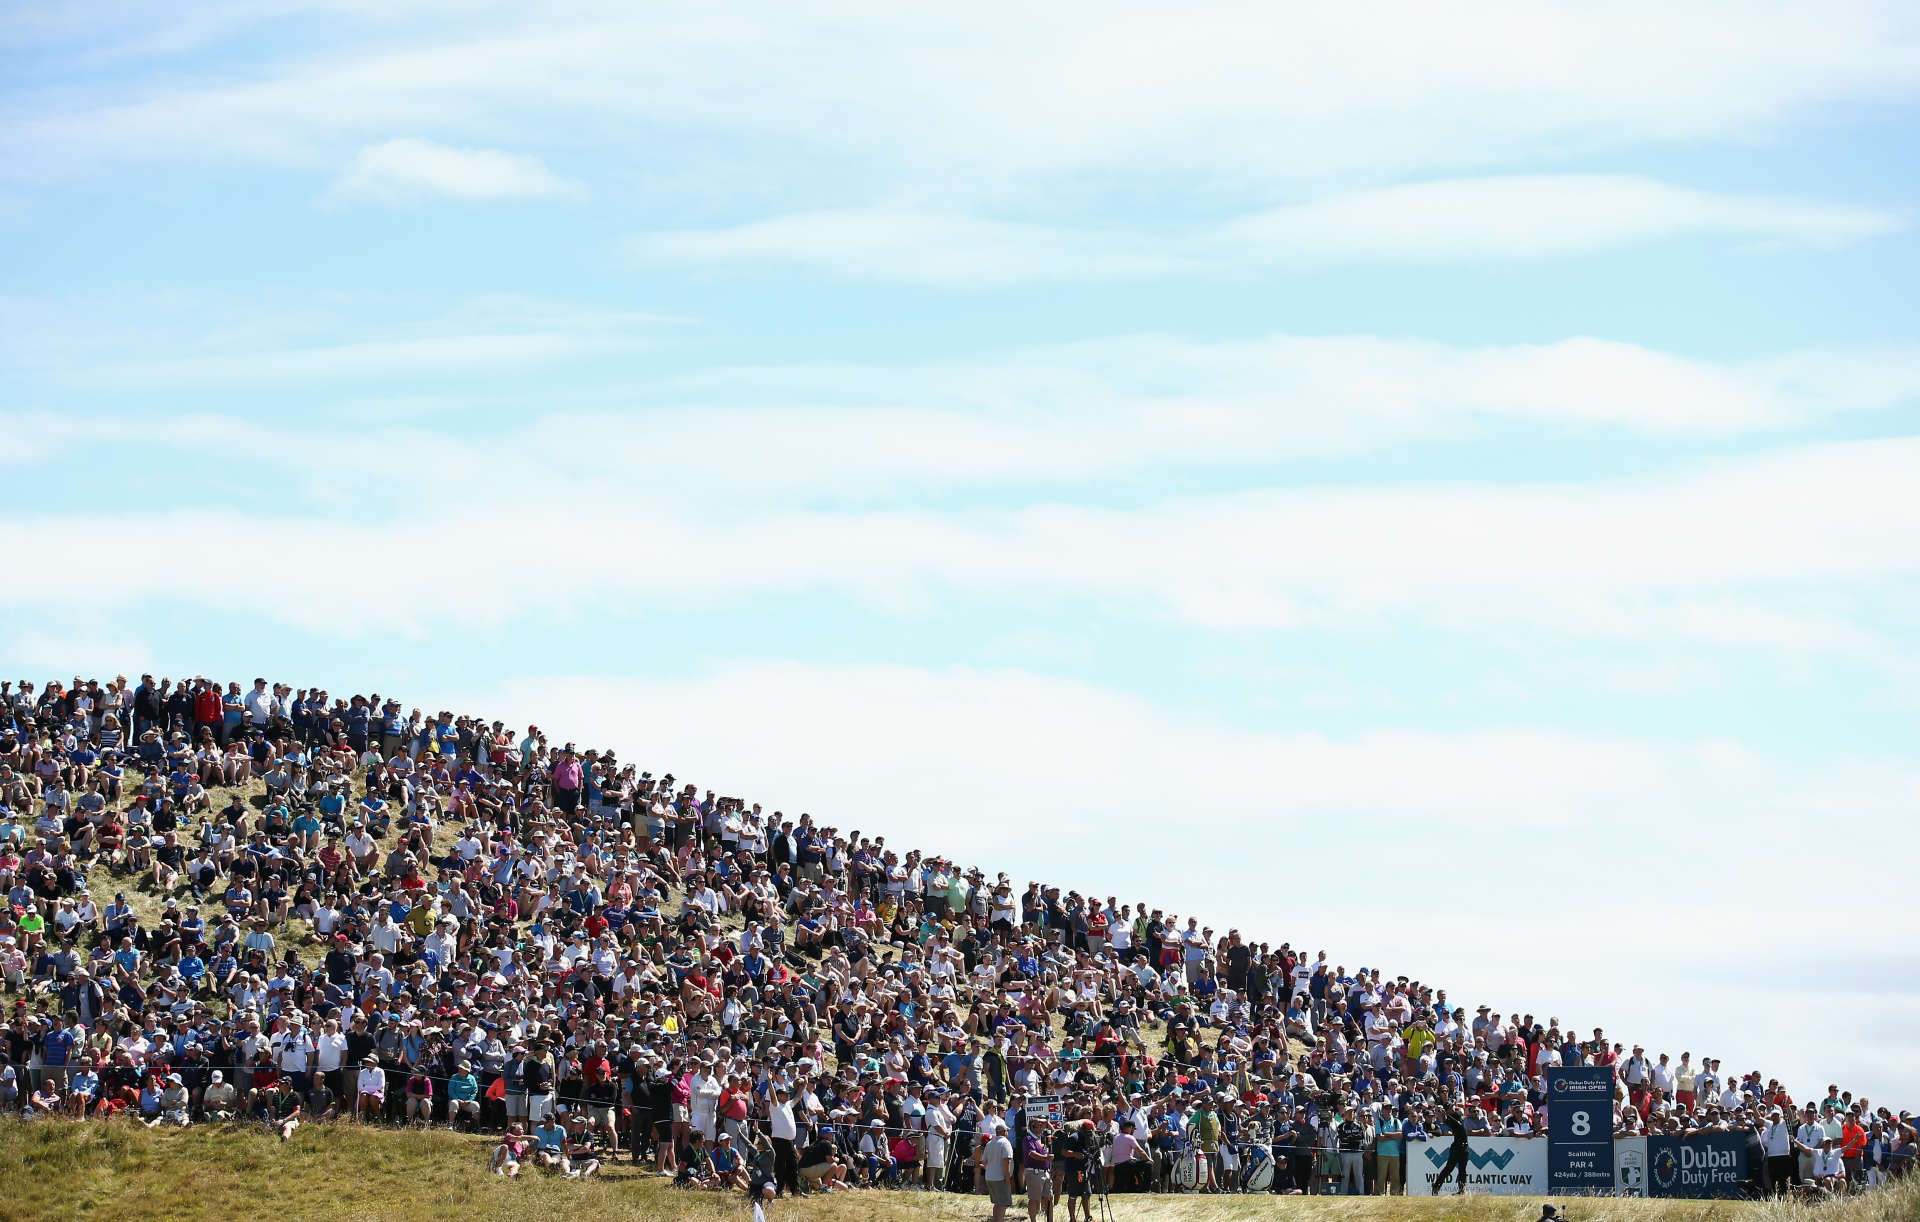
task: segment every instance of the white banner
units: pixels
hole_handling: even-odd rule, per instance
[[[1543,1138],[1474,1137],[1470,1140],[1465,1189],[1472,1194],[1547,1196],[1547,1141]],[[1409,1140],[1406,1165],[1409,1194],[1427,1194],[1447,1163],[1452,1143],[1448,1140]],[[1458,1181],[1456,1172],[1443,1191],[1451,1192]]]
[[[1061,1096],[1033,1096],[1026,1102],[1025,1111],[1028,1121],[1043,1120],[1049,1122],[1056,1128],[1064,1124],[1064,1102]]]
[[[1637,1137],[1616,1137],[1614,1141],[1615,1180],[1617,1194],[1624,1197],[1644,1197],[1648,1195],[1648,1143],[1645,1136]]]

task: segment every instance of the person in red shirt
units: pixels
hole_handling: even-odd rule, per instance
[[[221,693],[218,687],[203,680],[194,695],[193,708],[196,740],[201,729],[208,729],[223,747],[226,742],[224,710]]]
[[[1087,919],[1087,936],[1090,949],[1095,953],[1103,952],[1109,931],[1109,922],[1104,911],[1098,904],[1093,904]]]
[[[743,1075],[733,1075],[723,1089],[718,1108],[723,1130],[738,1141],[743,1133],[752,1094],[751,1082]]]

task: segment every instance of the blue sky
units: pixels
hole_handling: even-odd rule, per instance
[[[1057,871],[1068,843],[1085,883],[1434,979],[1464,993],[1823,1084],[1920,1095],[1903,1027],[1920,1016],[1920,980],[1902,922],[1920,790],[1920,317],[1913,138],[1920,23],[1900,4],[1333,7],[1275,17],[1269,6],[746,6],[696,15],[627,5],[282,4],[28,4],[0,35],[0,540],[30,576],[0,588],[0,674],[198,672],[383,689],[557,725],[723,787],[1028,870]],[[1812,1044],[1842,1006],[1853,1039]]]

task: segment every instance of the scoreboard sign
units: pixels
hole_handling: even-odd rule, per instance
[[[1548,1191],[1557,1194],[1601,1194],[1613,1192],[1616,1183],[1613,1138],[1614,1073],[1610,1066],[1554,1067],[1548,1071]]]

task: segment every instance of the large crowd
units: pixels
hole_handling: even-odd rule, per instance
[[[1091,1191],[1405,1192],[1408,1141],[1544,1132],[1547,1071],[1558,1065],[1612,1065],[1619,1135],[1740,1131],[1748,1143],[1752,1192],[1817,1194],[1864,1189],[1909,1172],[1916,1153],[1915,1118],[1836,1087],[1803,1099],[1778,1080],[1683,1052],[1677,1059],[1559,1019],[1465,1004],[1434,986],[1090,889],[1026,881],[713,791],[529,727],[445,711],[428,715],[386,695],[147,677],[0,686],[0,967],[9,1001],[0,1040],[0,1108],[30,1116],[180,1125],[255,1121],[286,1136],[304,1122],[447,1126],[499,1134],[489,1166],[503,1176],[531,1166],[578,1177],[625,1159],[686,1185],[798,1194],[884,1187],[988,1193],[998,1217],[1022,1194],[1030,1212],[1083,1204]]]

